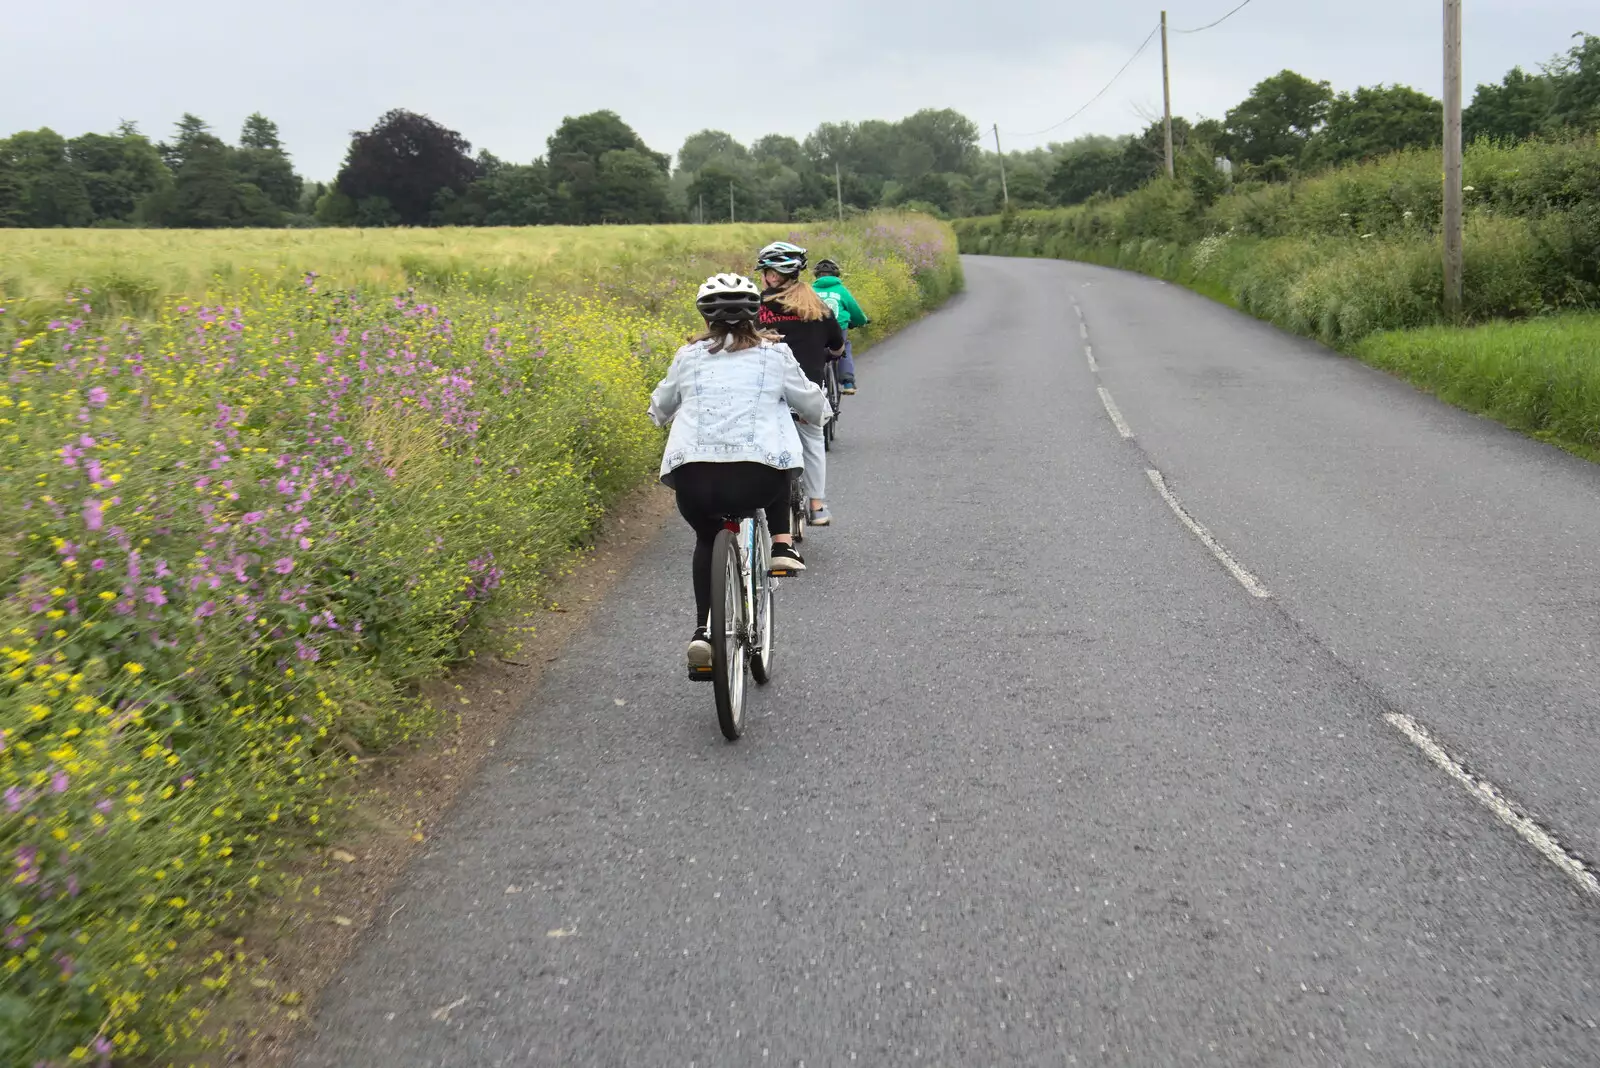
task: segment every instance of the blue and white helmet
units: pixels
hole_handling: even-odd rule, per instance
[[[784,275],[794,276],[803,271],[807,263],[807,250],[788,242],[780,241],[770,244],[762,249],[758,255],[757,266],[760,271],[770,269]]]

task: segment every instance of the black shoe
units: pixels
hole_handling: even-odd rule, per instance
[[[793,546],[775,542],[772,546],[771,561],[772,570],[802,571],[806,570],[806,564],[800,554]]]

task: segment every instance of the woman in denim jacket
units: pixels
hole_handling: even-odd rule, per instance
[[[787,346],[755,325],[761,309],[761,290],[750,280],[738,275],[718,274],[701,285],[696,303],[707,329],[678,351],[668,372],[653,394],[648,414],[658,427],[672,423],[660,471],[661,481],[674,489],[679,511],[697,534],[692,566],[697,625],[687,653],[690,667],[710,666],[713,653],[707,634],[711,596],[711,552],[724,517],[765,509],[773,541],[772,566],[801,571],[805,567],[789,531],[789,479],[803,467],[801,443],[791,412],[812,425],[822,425],[827,405],[823,391],[806,376]]]

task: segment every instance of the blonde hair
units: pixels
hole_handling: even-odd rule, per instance
[[[825,319],[829,314],[829,310],[812,288],[797,276],[775,292],[771,299],[789,313],[804,321],[815,321]]]
[[[708,350],[712,354],[743,351],[766,343],[782,340],[779,334],[759,329],[754,321],[708,322],[705,330],[688,338],[688,344],[712,342]]]

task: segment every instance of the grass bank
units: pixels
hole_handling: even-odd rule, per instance
[[[235,937],[287,858],[330,834],[354,756],[429,733],[438,721],[417,687],[473,653],[487,615],[528,598],[617,498],[652,475],[662,438],[643,416],[651,387],[693,321],[692,284],[714,269],[746,269],[756,247],[785,233],[769,227],[333,234],[316,235],[0,233],[0,256],[10,273],[0,298],[0,843],[4,859],[0,1063],[59,1065],[177,1057],[201,1032],[206,1006],[242,974]],[[926,313],[962,284],[949,229],[924,219],[884,218],[793,235],[842,262],[880,337]],[[110,262],[127,286],[108,313],[92,283]]]
[[[1592,321],[1580,314],[1600,307],[1600,139],[1591,137],[1563,142],[1473,146],[1467,156],[1470,213],[1466,225],[1465,326],[1527,322],[1526,327],[1431,332],[1407,349],[1392,334],[1445,325],[1437,153],[1409,152],[1294,183],[1242,188],[1222,196],[1198,178],[1158,181],[1124,198],[1093,202],[1074,208],[957,221],[955,228],[964,252],[1071,259],[1133,270],[1176,282],[1292,331],[1360,356],[1460,405],[1581,451],[1595,449],[1600,398],[1581,385],[1571,348],[1591,337]],[[1459,353],[1463,365],[1445,380],[1439,367],[1424,373],[1425,358],[1399,358],[1400,350]],[[1546,400],[1507,404],[1507,390]]]

